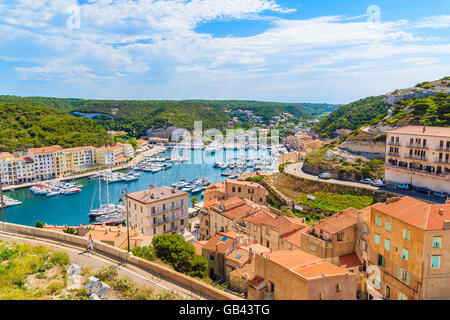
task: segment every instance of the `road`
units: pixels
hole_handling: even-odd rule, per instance
[[[85,266],[90,268],[94,271],[104,266],[111,265],[117,268],[119,275],[126,277],[142,286],[150,286],[154,288],[158,291],[163,290],[169,290],[188,300],[209,300],[210,298],[199,293],[192,289],[176,283],[168,279],[164,279],[153,273],[136,266],[116,260],[111,257],[95,252],[91,253],[87,253],[84,248],[69,244],[54,241],[42,238],[31,238],[24,235],[16,234],[0,231],[0,240],[12,242],[20,242],[36,246],[37,245],[47,246],[57,251],[66,252],[69,256],[72,262],[84,267]]]
[[[334,184],[356,187],[370,190],[379,191],[383,191],[395,194],[397,195],[408,196],[422,200],[441,204],[445,203],[445,199],[439,198],[434,196],[430,196],[426,194],[419,193],[414,191],[402,190],[386,187],[380,188],[369,185],[356,182],[333,179],[326,180],[320,179],[314,175],[309,174],[303,171],[303,162],[288,165],[284,168],[284,172],[291,175],[302,178],[314,181],[319,181],[327,183]]]

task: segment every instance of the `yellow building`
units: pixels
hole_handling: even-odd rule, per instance
[[[450,202],[443,204],[431,204],[409,197],[388,199],[385,203],[379,203],[372,206],[370,221],[370,233],[369,268],[373,267],[375,271],[372,275],[373,295],[395,300],[401,300],[412,299],[416,300],[429,299],[450,299]]]

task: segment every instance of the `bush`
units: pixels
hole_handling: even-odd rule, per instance
[[[50,262],[54,264],[58,264],[63,267],[68,265],[70,262],[69,256],[65,253],[60,252],[56,252],[51,255]]]
[[[136,286],[132,281],[124,277],[116,277],[112,282],[111,284],[113,288],[119,291],[128,296],[132,294],[135,290]]]
[[[135,300],[153,300],[154,298],[153,293],[154,295],[154,289],[151,287],[144,287],[137,289],[133,295],[132,299],[133,298]]]
[[[110,282],[114,280],[114,279],[118,277],[118,273],[117,269],[113,266],[112,265],[108,265],[99,269],[94,275],[96,277],[102,281],[108,281]]]
[[[38,228],[43,228],[44,226],[42,222],[38,220],[36,223],[35,227]]]
[[[147,260],[154,261],[156,260],[156,257],[155,252],[153,246],[149,245],[150,246],[140,247],[135,247],[132,251],[132,253],[136,256]]]
[[[47,294],[51,295],[54,294],[60,293],[64,287],[65,287],[63,282],[61,281],[54,281],[56,282],[52,282],[46,289]]]

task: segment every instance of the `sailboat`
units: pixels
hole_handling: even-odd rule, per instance
[[[102,204],[101,189],[101,181],[99,176],[99,205],[98,209],[92,209],[92,205],[90,211],[88,215],[91,219],[98,219],[102,217],[103,216],[108,216],[116,214],[120,215],[124,215],[124,211],[121,207],[114,204],[110,204],[109,199],[109,183],[107,179],[106,181],[107,201],[106,205]]]

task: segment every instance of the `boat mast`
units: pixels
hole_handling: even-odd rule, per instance
[[[101,175],[99,172],[99,182],[98,180],[99,184],[99,210],[101,207],[102,198],[101,195]]]
[[[109,185],[108,181],[109,183],[109,178],[107,178],[106,181],[107,199],[107,207],[109,210]]]

